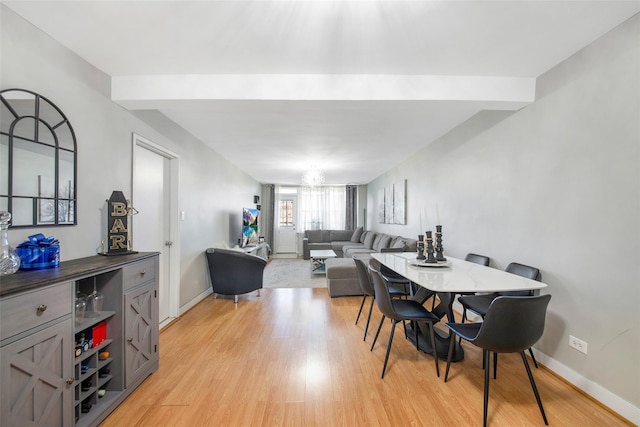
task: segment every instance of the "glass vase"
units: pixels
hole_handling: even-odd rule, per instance
[[[85,295],[79,291],[76,292],[75,307],[75,320],[76,324],[81,324],[84,320],[86,308],[86,295]]]
[[[86,301],[87,308],[86,306],[87,311],[94,314],[98,314],[102,311],[102,307],[104,299],[104,295],[101,292],[97,291],[96,280],[94,276],[94,287],[93,292],[88,295]]]
[[[20,259],[14,249],[8,244],[8,228],[11,217],[11,213],[4,211],[0,211],[0,276],[9,275],[14,273],[20,268]]]

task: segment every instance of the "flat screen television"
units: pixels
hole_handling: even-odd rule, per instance
[[[260,211],[256,209],[247,208],[243,208],[243,216],[242,223],[243,221],[242,234],[242,247],[257,244],[259,240],[258,219]]]

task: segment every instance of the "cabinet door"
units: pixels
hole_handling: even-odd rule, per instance
[[[125,387],[128,387],[142,375],[146,374],[158,357],[158,301],[155,280],[128,291],[125,295],[125,328],[126,332],[125,353]]]
[[[19,340],[0,349],[1,371],[2,382],[0,388],[2,397],[0,405],[0,425],[5,426],[73,426],[73,347],[72,318],[64,321]]]

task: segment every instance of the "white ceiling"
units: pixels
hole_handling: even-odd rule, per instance
[[[535,78],[640,11],[640,1],[356,1],[258,1],[24,1],[3,1],[3,3],[112,78],[112,99],[129,109],[157,109],[262,183],[299,184],[302,171],[313,165],[323,168],[329,184],[367,183],[485,108],[515,110],[534,102]]]

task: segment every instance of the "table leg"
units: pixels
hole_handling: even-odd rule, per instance
[[[451,293],[438,293],[439,302],[431,311],[441,319],[446,315],[448,323],[454,321],[453,309],[452,307],[455,294]],[[448,330],[444,331],[439,328],[434,328],[437,353],[440,359],[446,360],[449,348],[450,340],[456,338]],[[432,354],[431,344],[427,325],[418,325],[418,333],[420,333],[419,348],[426,353]],[[416,293],[413,299],[423,303],[434,294],[421,287]],[[460,344],[456,341],[452,359],[453,363],[462,360],[464,356],[464,351]],[[415,344],[415,332],[411,326],[407,326],[407,338]]]

